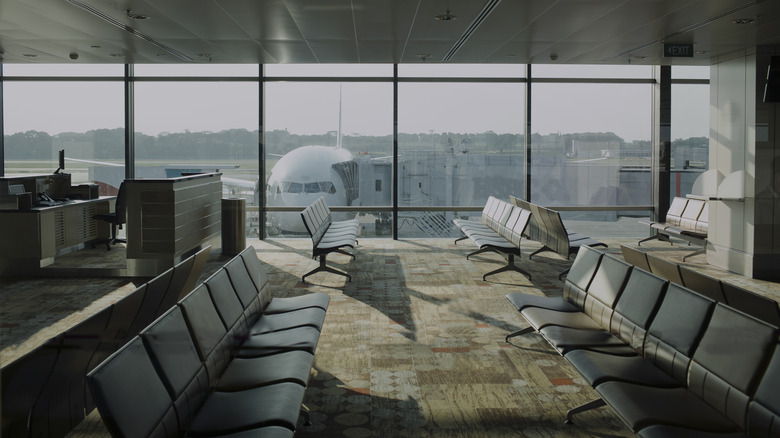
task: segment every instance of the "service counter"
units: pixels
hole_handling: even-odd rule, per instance
[[[126,232],[127,240],[127,270],[129,275],[138,276],[154,276],[177,263],[207,244],[218,243],[213,241],[219,238],[221,230],[221,208],[222,188],[221,173],[209,173],[174,178],[158,179],[142,179],[126,180],[127,218]]]
[[[93,219],[95,215],[108,213],[113,210],[114,197],[102,197],[95,199],[66,201],[57,205],[41,206],[20,210],[0,210],[0,273],[5,274],[22,273],[35,270],[52,264],[56,256],[82,248],[88,243],[110,237],[110,226],[105,222]]]

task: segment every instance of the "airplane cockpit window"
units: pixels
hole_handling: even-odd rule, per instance
[[[321,192],[332,194],[336,193],[335,187],[332,182],[319,182],[319,187]]]
[[[283,182],[282,185],[282,192],[289,193],[301,193],[304,186],[300,183],[288,182]]]
[[[325,181],[325,182],[304,183],[282,182],[277,188],[277,193],[281,192],[286,193],[305,193],[309,194],[314,193],[321,193],[336,194],[336,188],[332,182]]]

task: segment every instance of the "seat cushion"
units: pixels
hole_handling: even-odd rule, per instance
[[[551,297],[534,295],[520,292],[514,292],[506,295],[506,297],[519,312],[527,307],[539,307],[564,312],[575,312],[581,310],[561,297]]]
[[[287,351],[299,350],[308,352],[314,355],[320,333],[315,327],[302,327],[250,336],[238,347],[235,353],[237,357],[256,357],[269,355]]]
[[[602,326],[585,314],[580,312],[560,312],[553,310],[535,307],[526,307],[521,313],[528,323],[538,331],[545,327],[555,325],[581,329],[598,330],[603,330]]]
[[[551,345],[562,354],[564,354],[573,349],[581,348],[588,349],[598,348],[613,352],[613,354],[630,355],[637,354],[631,348],[618,338],[605,330],[581,329],[554,325],[542,328],[540,332]]]
[[[667,387],[672,388],[680,386],[678,382],[641,356],[620,356],[591,351],[584,349],[575,349],[565,354],[565,358],[570,362],[592,387],[596,386],[607,381],[620,381],[655,387]]]
[[[328,294],[320,292],[313,293],[292,297],[274,297],[262,313],[269,314],[282,313],[311,307],[315,307],[323,309],[327,309],[329,304],[330,298]]]
[[[321,330],[325,318],[326,310],[316,307],[311,307],[282,313],[268,314],[263,313],[250,328],[249,334],[253,335],[271,332],[305,326],[310,326]]]
[[[272,355],[252,358],[244,358],[238,357],[232,360],[220,378],[215,389],[219,391],[236,391],[283,382],[293,382],[303,386],[307,386],[314,358],[313,354],[303,351],[290,351]]]
[[[642,438],[748,438],[748,435],[742,432],[733,432],[729,433],[715,432],[708,432],[679,427],[660,425],[655,425],[642,429],[637,435]]]
[[[611,381],[598,385],[595,389],[626,423],[635,432],[646,427],[657,424],[662,424],[712,432],[739,432],[738,426],[684,388],[658,388],[628,383]]]
[[[191,435],[201,435],[237,432],[249,428],[274,425],[295,429],[300,410],[305,388],[295,383],[286,382],[247,390],[231,392],[213,392],[205,402],[191,423],[187,433]]]

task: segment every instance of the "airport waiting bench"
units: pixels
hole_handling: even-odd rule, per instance
[[[469,238],[479,249],[468,254],[466,258],[486,252],[494,252],[506,255],[507,261],[506,265],[483,275],[483,281],[490,275],[512,270],[521,273],[531,279],[531,274],[515,265],[515,256],[521,257],[521,240],[531,215],[530,211],[514,206],[509,203],[490,196],[483,210],[480,222],[461,218],[454,218],[453,222],[465,236],[455,240],[455,245],[459,241]]]
[[[348,281],[351,281],[351,276],[345,272],[333,268],[326,265],[327,254],[334,253],[344,254],[355,260],[355,255],[344,250],[345,247],[353,248],[357,243],[357,236],[360,225],[357,219],[338,221],[333,221],[331,212],[323,197],[320,197],[302,211],[301,216],[305,226],[312,240],[313,250],[312,257],[319,260],[319,265],[302,276],[302,281],[306,282],[306,277],[318,272],[324,271],[347,277]]]
[[[755,293],[729,281],[724,281],[706,274],[693,267],[679,264],[671,260],[653,255],[621,244],[623,259],[634,266],[647,270],[657,276],[686,287],[717,302],[723,303],[754,317],[776,326],[780,326],[780,307],[774,299]]]
[[[531,203],[512,196],[510,198],[513,204],[520,207],[531,211],[532,215],[525,235],[531,240],[539,242],[543,246],[530,255],[529,259],[539,253],[546,251],[551,251],[556,253],[568,260],[571,256],[576,254],[582,246],[599,247],[605,248],[609,245],[577,232],[567,231],[559,212],[554,210]],[[560,280],[564,277],[570,270],[566,269],[558,275]]]
[[[579,252],[564,285],[563,297],[545,297],[522,293],[509,293],[507,298],[531,326],[509,335],[506,339],[532,332],[538,333],[569,362],[596,391],[600,398],[569,410],[566,421],[571,424],[574,415],[608,404],[632,431],[645,438],[668,437],[776,437],[780,432],[780,397],[776,394],[780,380],[780,351],[778,347],[778,327],[744,313],[588,247],[582,247]]]
[[[86,385],[86,374],[170,308],[183,296],[193,290],[208,258],[211,246],[207,246],[158,275],[115,302],[62,333],[48,340],[41,346],[2,367],[0,373],[1,395],[0,436],[64,436],[80,423],[95,407]]]
[[[649,227],[657,233],[638,242],[638,246],[643,242],[655,239],[663,240],[671,242],[670,235],[697,245],[701,245],[702,249],[683,256],[683,262],[689,257],[705,253],[708,233],[708,202],[700,199],[690,199],[682,197],[674,197],[663,221],[639,220],[640,223]]]
[[[231,260],[114,354],[88,374],[88,383],[102,419],[114,437],[221,436],[292,437],[300,414],[304,412],[302,402],[329,301],[328,294],[317,293],[285,298],[271,297],[266,276],[253,248],[249,247]]]

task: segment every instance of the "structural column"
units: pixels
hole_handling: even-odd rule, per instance
[[[726,59],[718,59],[711,69],[710,167],[718,170],[724,178],[718,189],[717,199],[710,201],[707,263],[756,279],[780,280],[780,139],[776,128],[780,126],[780,113],[777,108],[778,103],[763,102],[763,94],[768,66],[772,55],[780,54],[777,47],[761,47]]]

